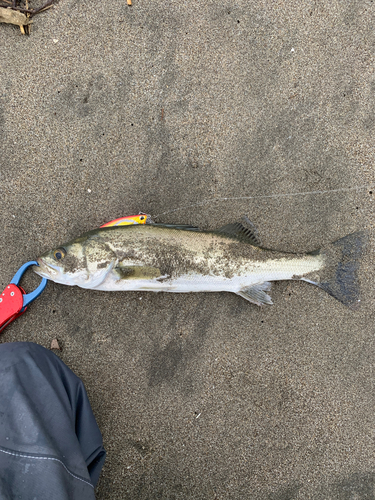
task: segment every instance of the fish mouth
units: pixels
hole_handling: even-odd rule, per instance
[[[33,267],[32,265],[32,270],[37,274],[43,278],[52,279],[58,274],[58,270],[53,269],[54,266],[48,265],[44,262],[42,258],[35,259],[37,260],[38,266],[34,265]]]

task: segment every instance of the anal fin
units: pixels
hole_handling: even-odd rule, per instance
[[[271,290],[271,282],[264,282],[263,283],[259,283],[243,288],[236,293],[244,298],[250,302],[255,304],[259,306],[266,304],[272,305],[273,303],[270,296],[265,292]]]

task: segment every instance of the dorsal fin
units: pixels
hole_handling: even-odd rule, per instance
[[[198,227],[190,226],[192,225],[177,224],[173,224],[155,223],[151,223],[150,225],[167,228],[182,230],[191,231],[201,231]]]
[[[257,230],[253,223],[244,215],[241,220],[237,222],[225,225],[217,230],[215,232],[246,242],[254,246],[261,247],[261,242],[259,238]]]

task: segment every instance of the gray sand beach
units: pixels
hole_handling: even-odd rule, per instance
[[[0,342],[33,341],[48,348],[56,337],[62,349],[56,353],[84,381],[108,454],[95,495],[101,500],[332,500],[375,499],[375,305],[373,243],[375,184],[373,165],[375,157],[375,2],[368,0],[345,1],[237,0],[232,2],[164,0],[110,0],[101,3],[61,0],[49,10],[35,16],[31,36],[21,34],[19,27],[0,23],[0,222],[0,286],[5,287],[21,264],[112,219],[141,212],[151,214],[157,222],[192,224],[204,229],[220,227],[245,215],[254,223],[265,246],[280,251],[309,252],[355,231],[367,229],[371,238],[360,269],[361,299],[358,310],[349,309],[317,287],[297,281],[274,282],[270,294],[275,305],[259,308],[230,293],[169,294],[144,292],[99,292],[49,283],[43,295],[18,319],[3,332]],[[41,280],[29,271],[23,283],[30,291]]]

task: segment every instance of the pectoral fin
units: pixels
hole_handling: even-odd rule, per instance
[[[160,277],[161,273],[159,269],[154,267],[146,266],[122,266],[121,263],[116,266],[114,270],[118,276],[119,279],[152,279]]]
[[[250,302],[260,306],[264,304],[273,304],[271,297],[264,292],[271,289],[271,282],[264,282],[262,283],[255,284],[251,286],[243,288],[236,293],[244,298]]]

